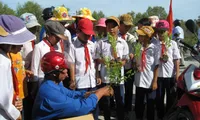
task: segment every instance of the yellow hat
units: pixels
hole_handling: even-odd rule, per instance
[[[61,6],[57,7],[53,10],[53,16],[55,17],[50,18],[50,20],[59,21],[69,21],[74,19],[72,17],[69,17],[68,12],[68,11],[65,7]]]
[[[135,31],[140,35],[143,36],[147,35],[148,37],[152,37],[152,36],[154,32],[153,28],[150,26],[144,26],[138,30]]]
[[[76,15],[71,17],[77,18],[78,17],[83,18],[87,18],[92,21],[93,21],[93,22],[97,20],[92,17],[92,13],[90,9],[86,8],[81,8],[80,11],[80,15]]]
[[[105,20],[106,24],[111,21],[112,21],[116,22],[118,26],[120,26],[120,22],[118,18],[114,16],[109,16],[111,17],[108,17],[106,21]]]

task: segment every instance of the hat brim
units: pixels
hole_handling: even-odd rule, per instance
[[[82,30],[83,33],[87,35],[95,35],[94,31]]]
[[[54,34],[57,36],[61,39],[64,40],[68,40],[68,37],[65,36],[60,34]]]
[[[170,29],[164,28],[155,28],[156,31],[166,31]]]
[[[133,26],[133,23],[131,22],[122,22],[126,25],[129,26]]]
[[[71,17],[76,18],[87,18],[92,21],[95,22],[97,20],[90,16],[78,15],[76,15]]]
[[[76,19],[71,18],[59,19],[55,17],[53,17],[48,20],[51,20],[60,22],[65,21],[74,21]]]
[[[105,21],[106,25],[110,22],[114,22],[118,25],[116,26],[120,26],[120,23],[116,21],[118,20],[113,19],[108,19]]]
[[[137,34],[142,36],[146,36],[146,34],[141,30],[136,30]]]
[[[94,26],[98,27],[106,27],[106,25],[104,24],[98,24]]]
[[[13,35],[14,34],[10,34],[4,37],[2,36],[0,36],[0,44],[5,44],[18,45],[22,45],[27,42],[32,41],[36,39],[36,36],[26,29],[26,30],[20,33]]]
[[[27,28],[31,28],[37,26],[42,26],[37,22],[29,22],[31,23],[27,23],[26,26]]]

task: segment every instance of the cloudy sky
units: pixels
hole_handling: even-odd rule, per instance
[[[132,10],[136,12],[145,12],[149,6],[153,7],[154,6],[163,6],[168,14],[169,8],[169,1],[171,0],[30,0],[39,3],[42,7],[59,6],[64,4],[66,7],[70,8],[70,12],[71,14],[75,13],[76,10],[78,10],[83,7],[87,7],[91,9],[92,11],[96,10],[97,11],[103,11],[106,16],[115,15],[115,16],[132,11]],[[173,0],[173,7],[174,19],[181,19],[185,20],[190,19],[197,19],[200,14],[200,0]],[[14,9],[16,9],[16,7],[18,3],[22,4],[28,0],[0,0],[1,1],[6,4],[10,7]]]

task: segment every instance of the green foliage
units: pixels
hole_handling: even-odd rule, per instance
[[[167,48],[168,48],[172,45],[170,44],[171,42],[171,38],[170,40],[167,30],[164,34],[163,32],[164,40],[164,42]]]
[[[129,70],[127,74],[125,75],[127,76],[121,76],[121,66],[122,68],[121,64],[122,65],[121,61],[114,61],[112,60],[108,57],[103,57],[105,63],[107,75],[108,75],[108,80],[109,78],[110,84],[111,86],[115,85],[119,85],[122,81],[125,81],[129,78],[134,74],[132,71],[133,70]]]
[[[24,5],[18,4],[17,8],[16,12],[17,11],[16,13],[19,18],[22,14],[27,13],[31,13],[35,15],[41,25],[43,22],[43,20],[41,16],[42,14],[43,9],[42,8],[38,3],[30,1],[27,2],[23,4]]]
[[[157,6],[153,7],[148,7],[148,9],[146,11],[147,16],[151,16],[155,15],[159,17],[161,19],[166,19],[167,18],[167,14],[164,8],[160,6]]]
[[[116,51],[116,44],[117,46],[116,38],[109,33],[107,34],[108,38],[109,43],[110,41],[111,46],[115,53]]]
[[[99,20],[101,18],[105,18],[105,14],[101,11],[96,12],[98,11],[93,11],[92,16],[97,20]]]
[[[141,50],[142,46],[141,43],[137,42],[136,45],[135,43],[133,47],[134,51],[134,56],[136,60],[140,60],[139,59],[141,55]]]
[[[13,9],[9,8],[7,4],[3,4],[0,0],[0,14],[6,14],[11,15],[15,15],[15,11]]]

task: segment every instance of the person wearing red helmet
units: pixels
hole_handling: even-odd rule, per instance
[[[109,96],[113,94],[113,90],[108,86],[105,87],[92,92],[85,92],[73,91],[68,89],[64,87],[62,82],[67,76],[68,78],[67,70],[67,66],[64,55],[62,53],[54,51],[52,51],[47,53],[42,57],[41,62],[42,71],[44,72],[45,76],[44,80],[41,85],[39,90],[35,101],[33,110],[32,119],[36,120],[47,119],[56,119],[70,117],[79,116],[87,114],[93,110],[96,106],[99,100],[102,96]]]

